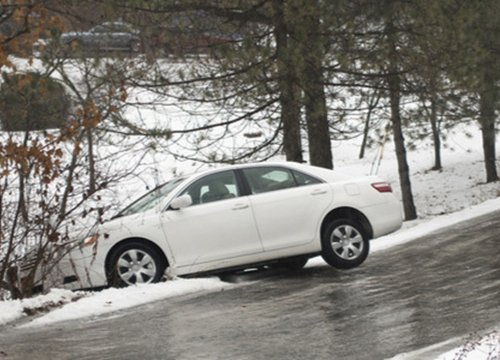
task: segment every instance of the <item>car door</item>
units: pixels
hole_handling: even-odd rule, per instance
[[[266,167],[247,168],[242,170],[251,191],[250,200],[263,246],[265,251],[269,251],[292,246],[297,246],[309,243],[319,236],[319,225],[331,202],[333,195],[331,187],[327,184],[316,178],[293,169],[282,167]]]
[[[106,47],[106,40],[107,28],[103,25],[97,25],[87,33],[87,37],[86,42],[87,42],[87,46],[93,50],[105,49]]]
[[[223,171],[213,174],[209,174],[187,186],[180,195],[189,194],[194,202],[191,206],[178,210],[167,210],[162,215],[162,221],[167,240],[173,254],[177,267],[206,263],[248,255],[261,253],[263,249],[247,196],[243,196],[234,171]]]
[[[95,47],[101,50],[109,50],[114,48],[114,32],[112,24],[106,23],[95,27],[93,31],[94,33],[94,37]]]
[[[128,43],[130,42],[130,34],[125,24],[117,23],[113,23],[115,24],[110,25],[109,29],[108,38],[108,48],[113,49],[122,49],[128,47]]]

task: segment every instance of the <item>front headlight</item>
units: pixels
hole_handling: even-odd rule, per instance
[[[97,241],[99,237],[99,235],[97,234],[93,234],[84,239],[81,244],[82,247],[90,246],[94,245]]]

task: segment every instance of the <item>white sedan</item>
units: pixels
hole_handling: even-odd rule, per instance
[[[400,228],[402,222],[401,207],[389,184],[376,177],[349,177],[330,170],[294,163],[260,163],[231,166],[173,179],[145,195],[127,207],[111,220],[102,225],[66,257],[60,264],[59,282],[64,282],[68,288],[82,288],[104,286],[125,286],[134,284],[158,282],[168,273],[173,276],[240,269],[258,265],[274,263],[292,268],[302,268],[309,257],[321,254],[326,262],[335,268],[346,269],[360,266],[368,256],[370,239],[392,232]]]

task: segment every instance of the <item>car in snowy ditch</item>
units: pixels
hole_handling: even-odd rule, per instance
[[[401,207],[387,182],[373,176],[353,178],[331,170],[295,163],[262,163],[230,166],[173,179],[146,194],[125,208],[109,221],[97,228],[59,263],[56,282],[64,283],[66,287],[76,289],[111,285],[116,286],[158,282],[168,274],[174,276],[227,271],[271,264],[297,269],[302,268],[310,257],[321,254],[326,262],[336,269],[347,269],[357,267],[367,258],[371,239],[398,230],[402,223]]]

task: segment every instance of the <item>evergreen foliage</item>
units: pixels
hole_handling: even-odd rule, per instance
[[[3,130],[10,131],[18,131],[41,130],[59,128],[63,126],[67,121],[70,113],[71,102],[65,91],[64,86],[57,81],[49,77],[41,75],[37,73],[32,72],[23,74],[3,74],[3,82],[0,88],[0,119]]]

